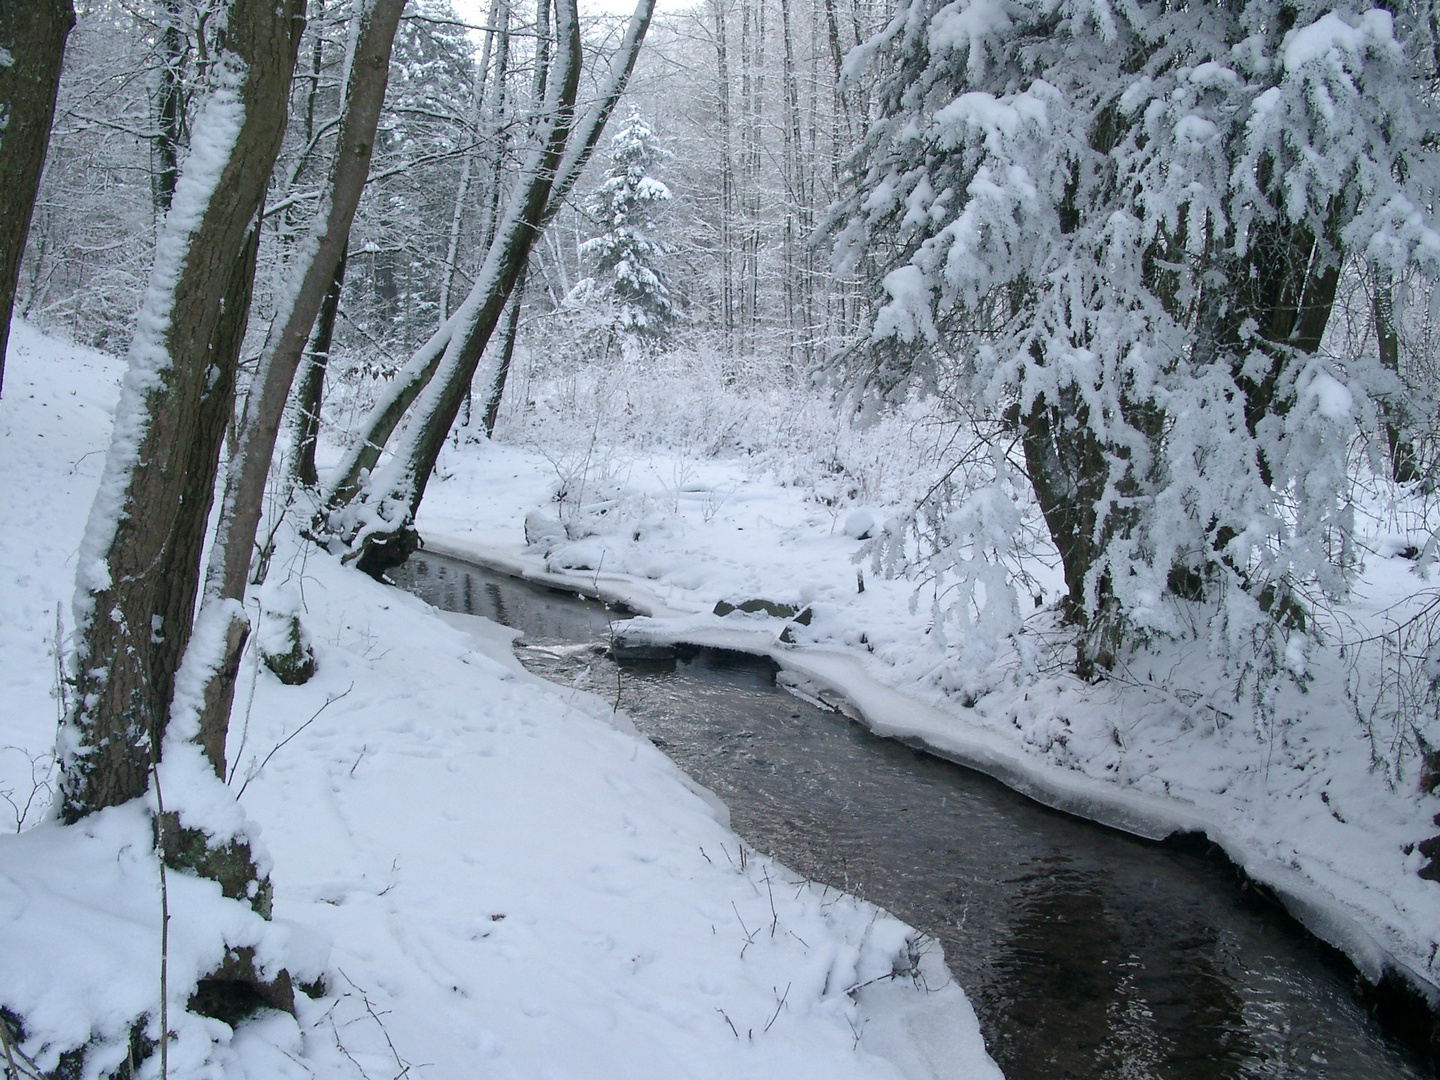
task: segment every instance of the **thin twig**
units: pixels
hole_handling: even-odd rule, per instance
[[[353,680],[346,691],[327,700],[308,720],[274,747],[266,756],[255,770],[249,773],[236,796],[237,800],[243,795],[249,782],[259,775],[270,759],[283,747],[307,728],[332,704],[348,695],[353,690],[354,686]]]
[[[738,1041],[739,1037],[738,1031],[733,1023],[723,1009],[716,1007],[716,1011],[720,1013]]]
[[[768,1032],[778,1016],[785,1003],[792,984],[787,982],[787,987],[785,993],[781,997],[774,1013],[763,1029],[765,1033]]]

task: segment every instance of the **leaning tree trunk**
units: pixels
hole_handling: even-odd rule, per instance
[[[368,176],[372,147],[388,79],[391,48],[405,0],[360,0],[357,4],[358,31],[346,83],[343,113],[327,185],[327,207],[315,221],[308,247],[295,260],[289,306],[282,308],[258,363],[256,376],[239,423],[236,446],[230,460],[218,526],[205,584],[204,607],[222,606],[227,614],[223,653],[195,662],[210,665],[200,715],[200,741],[217,775],[224,779],[226,738],[236,673],[249,628],[243,603],[270,464],[290,388],[316,318],[343,258],[354,213]]]
[[[283,136],[290,79],[301,26],[297,0],[233,0],[211,90],[193,129],[192,148],[162,232],[131,351],[109,454],[79,556],[76,620],[75,692],[64,738],[61,815],[67,822],[144,794],[158,756],[175,689],[175,674],[188,642],[216,461],[231,407],[233,376],[254,269],[255,237],[268,177]]]
[[[364,497],[365,482],[395,430],[433,378],[450,347],[458,324],[458,310],[401,368],[366,420],[363,434],[337,468],[329,485],[325,511],[315,524],[316,534],[352,540],[358,533],[357,515],[346,509]],[[655,0],[639,0],[599,96],[575,128],[551,184],[548,203],[525,248],[553,220],[574,187],[599,142],[609,118],[625,90],[652,17]],[[487,341],[494,330],[511,286],[495,303],[486,303],[482,312],[482,322],[475,324],[471,332]],[[504,286],[503,279],[488,279],[483,269],[470,298],[483,288]]]
[[[525,292],[526,269],[522,268],[510,299],[510,308],[499,356],[487,388],[482,423],[487,438],[493,437],[495,427],[513,357]]]
[[[582,48],[575,0],[565,0],[557,5],[558,53],[536,145],[529,155],[473,288],[451,320],[449,342],[437,362],[435,375],[420,395],[406,438],[382,474],[373,479],[347,529],[352,557],[358,557],[363,568],[373,571],[402,560],[413,547],[413,532],[407,528],[449,431],[470,388],[480,358],[543,224],[553,188],[564,162],[581,70]]]
[[[3,389],[4,362],[18,277],[52,125],[65,44],[75,18],[71,0],[0,0],[0,192],[5,193],[0,200],[0,389]]]
[[[296,445],[292,471],[295,482],[304,487],[313,489],[319,485],[315,456],[318,439],[324,384],[347,263],[347,253],[342,253],[320,309],[312,339],[308,349],[309,359],[301,373],[301,379],[296,391]]]

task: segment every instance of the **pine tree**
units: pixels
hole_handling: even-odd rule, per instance
[[[582,244],[580,253],[594,261],[596,275],[578,284],[571,297],[582,303],[598,301],[608,306],[607,320],[611,334],[625,349],[634,348],[642,341],[658,341],[670,333],[676,316],[661,264],[674,249],[656,235],[658,210],[673,197],[668,187],[652,175],[670,154],[662,148],[649,123],[633,110],[612,140],[609,166],[604,180],[588,201],[590,211],[604,231]]]

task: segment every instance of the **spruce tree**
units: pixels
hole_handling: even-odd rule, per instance
[[[581,245],[581,254],[594,261],[595,275],[579,284],[571,295],[581,302],[598,301],[608,307],[606,318],[611,335],[628,351],[643,342],[659,342],[671,332],[676,316],[662,268],[664,260],[674,249],[657,235],[657,219],[661,207],[672,198],[669,188],[652,175],[671,153],[662,148],[650,124],[633,110],[612,141],[609,165],[604,181],[588,200],[589,209],[603,231]]]

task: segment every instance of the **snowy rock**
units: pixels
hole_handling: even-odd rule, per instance
[[[542,509],[538,509],[527,514],[524,520],[524,532],[527,545],[534,547],[544,545],[548,542],[562,541],[567,538],[566,528],[557,515],[550,511]]]
[[[866,510],[858,509],[850,512],[846,517],[843,528],[844,534],[852,539],[863,540],[871,538],[874,534],[876,525],[874,516]]]

